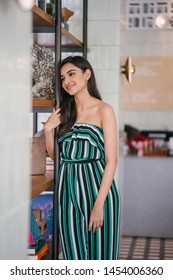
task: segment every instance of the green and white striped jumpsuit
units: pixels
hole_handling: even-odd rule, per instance
[[[62,137],[58,139],[60,146],[60,163],[58,177],[59,186],[58,193],[58,225],[59,229],[61,246],[64,259],[69,260],[113,260],[117,259],[118,250],[119,228],[120,202],[119,194],[115,182],[113,181],[104,204],[104,220],[103,225],[97,232],[88,231],[88,227],[90,215],[99,190],[105,166],[104,143],[104,137],[102,129],[92,124],[80,123],[75,123],[71,130]]]

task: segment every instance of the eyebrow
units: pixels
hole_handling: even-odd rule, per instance
[[[69,69],[71,70],[67,71],[67,75],[68,74],[73,71],[76,71],[76,69]],[[61,75],[61,79],[63,76],[64,75]]]

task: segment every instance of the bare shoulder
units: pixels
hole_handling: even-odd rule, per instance
[[[113,129],[113,126],[116,127],[116,118],[115,113],[113,107],[109,104],[105,102],[101,101],[99,105],[99,114],[101,122],[102,127],[104,128],[107,127],[105,128],[111,127],[108,129]]]
[[[113,107],[109,104],[105,102],[101,101],[100,103],[99,110],[101,115],[104,116],[111,115],[115,115]]]

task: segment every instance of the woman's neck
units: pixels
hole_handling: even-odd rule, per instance
[[[91,105],[93,102],[94,98],[90,95],[89,94],[89,93],[85,94],[84,94],[80,96],[76,96],[74,97],[76,105],[77,111],[80,111],[86,109],[91,106]]]

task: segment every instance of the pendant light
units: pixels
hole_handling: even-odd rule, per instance
[[[31,10],[33,8],[34,4],[35,1],[33,0],[17,0],[18,3],[22,9],[22,10],[27,11]]]
[[[173,20],[168,17],[169,16],[165,14],[161,14],[157,16],[155,20],[155,25],[160,29],[165,29],[173,25]]]

